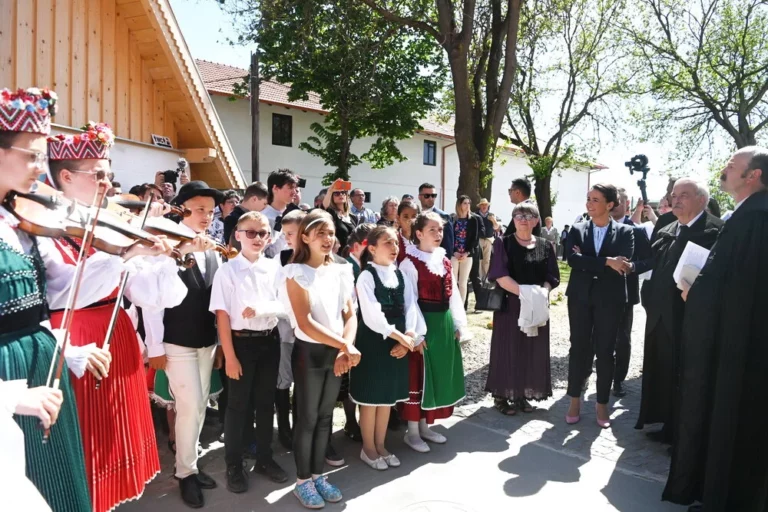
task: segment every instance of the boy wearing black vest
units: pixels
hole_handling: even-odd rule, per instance
[[[183,501],[192,508],[199,508],[205,505],[201,489],[211,489],[217,486],[216,482],[197,468],[198,456],[197,447],[204,420],[215,359],[220,360],[216,350],[217,338],[214,314],[209,312],[212,285],[214,276],[221,264],[218,254],[212,248],[199,252],[192,252],[196,265],[179,271],[179,276],[187,287],[187,295],[181,304],[174,308],[154,311],[147,309],[143,311],[147,350],[151,367],[165,370],[175,401],[176,477],[179,481]],[[191,181],[181,187],[174,203],[190,210],[191,214],[183,219],[178,227],[195,237],[204,236],[213,218],[215,208],[224,197],[220,191],[210,188],[204,181]],[[209,243],[200,247],[212,247]]]

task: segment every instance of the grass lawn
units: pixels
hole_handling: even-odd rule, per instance
[[[563,260],[558,260],[559,271],[560,271],[561,286],[566,285],[569,280],[570,275],[571,271],[571,267],[567,263],[562,261]]]

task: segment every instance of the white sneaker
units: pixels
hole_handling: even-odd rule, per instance
[[[428,428],[420,428],[419,431],[420,436],[423,440],[431,442],[438,444],[443,444],[447,442],[447,438],[444,436],[432,430]]]
[[[368,457],[363,449],[361,448],[360,459],[372,468],[381,471],[385,470],[389,468],[389,466],[381,456],[375,459],[371,459]]]
[[[421,453],[426,453],[430,451],[430,448],[424,441],[421,437],[413,436],[406,434],[404,438],[404,443],[414,450]]]

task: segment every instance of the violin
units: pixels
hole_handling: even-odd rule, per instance
[[[11,192],[5,202],[5,206],[19,219],[19,229],[35,236],[57,238],[68,236],[82,239],[86,238],[91,208],[66,198],[51,187],[39,181],[35,190],[29,193]],[[136,228],[110,210],[100,209],[93,235],[92,246],[96,249],[114,255],[121,256],[135,244],[151,245],[155,243],[150,237],[152,233]],[[181,255],[175,248],[172,256],[180,263]],[[179,239],[170,245],[178,245]]]
[[[135,213],[141,212],[145,206],[145,201],[142,200],[137,196],[133,194],[122,194],[116,196],[109,202],[108,209],[113,210],[115,206],[119,206],[132,212]],[[166,203],[169,208],[169,213],[183,218],[187,217],[193,213],[189,209],[179,206],[177,206]]]

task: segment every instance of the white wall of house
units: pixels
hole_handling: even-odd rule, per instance
[[[420,184],[427,182],[434,184],[440,193],[443,152],[445,146],[445,211],[454,212],[459,173],[458,155],[451,139],[417,134],[397,144],[407,160],[381,170],[372,169],[365,161],[351,170],[351,179],[354,187],[371,192],[369,208],[378,211],[384,198],[392,195],[399,197],[406,193],[416,195]],[[323,121],[324,116],[318,113],[262,103],[260,107],[259,150],[261,180],[265,181],[269,173],[279,168],[289,168],[307,180],[307,187],[302,192],[302,201],[311,204],[320,189],[324,188],[321,182],[328,170],[320,159],[298,148],[298,144],[314,134],[310,128],[311,123]],[[248,100],[239,99],[233,102],[223,96],[213,94],[212,99],[245,177],[251,176],[250,108]],[[572,223],[573,219],[583,211],[588,180],[587,173],[568,170],[553,178],[552,189],[558,194],[553,214],[557,228]],[[508,194],[509,185],[513,179],[531,174],[525,159],[514,153],[503,151],[495,166],[491,209],[505,223],[509,221],[512,209]],[[272,145],[272,114],[292,115],[292,147]],[[424,141],[436,141],[436,166],[423,165]],[[363,139],[353,143],[352,151],[359,156],[367,150],[374,139]]]
[[[132,186],[147,183],[154,183],[155,172],[170,169],[176,169],[176,163],[182,152],[178,150],[163,148],[118,138],[110,151],[111,165],[112,170],[115,174],[115,181],[120,182],[123,192],[127,193]],[[53,134],[73,134],[80,131],[61,126],[55,126],[51,129]]]

